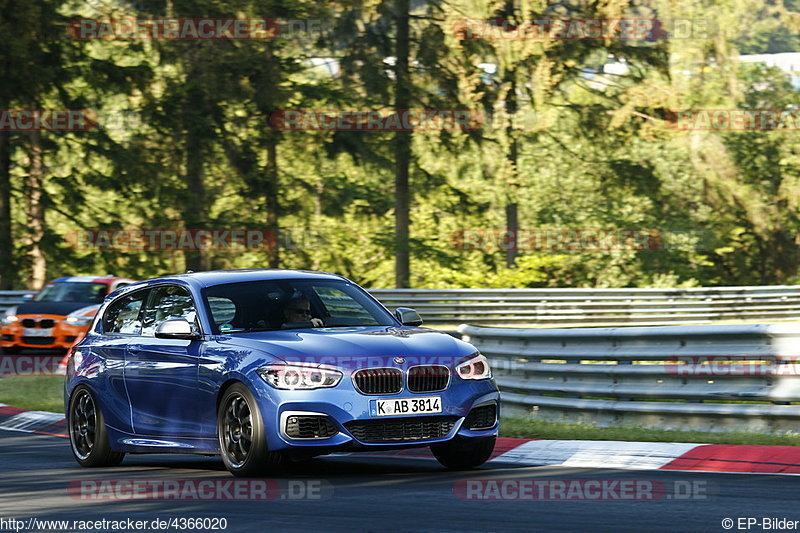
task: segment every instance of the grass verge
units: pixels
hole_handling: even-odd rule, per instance
[[[500,435],[504,437],[569,440],[601,440],[696,443],[717,444],[782,445],[800,446],[800,435],[795,434],[775,435],[741,432],[722,433],[697,431],[653,429],[627,426],[602,428],[579,424],[509,418],[503,418],[500,427]]]
[[[0,378],[0,403],[25,409],[55,412],[63,413],[63,392],[64,376],[11,376]]]

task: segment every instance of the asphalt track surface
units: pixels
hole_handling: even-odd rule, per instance
[[[756,518],[759,522],[748,531],[764,531],[762,517],[770,517],[800,520],[797,503],[800,480],[797,476],[729,474],[546,467],[518,467],[495,464],[470,472],[448,472],[431,459],[358,456],[320,458],[293,466],[290,471],[274,478],[278,485],[300,481],[317,487],[319,498],[298,500],[279,498],[269,501],[206,501],[122,500],[86,501],[68,493],[67,488],[83,480],[233,480],[217,458],[179,455],[128,455],[120,467],[93,469],[81,468],[74,462],[66,438],[0,430],[0,519],[107,520],[214,517],[227,519],[227,531],[346,531],[483,532],[498,531],[623,532],[724,531],[722,519],[733,518],[735,532],[737,518]],[[530,480],[651,480],[663,485],[702,486],[701,494],[680,498],[666,496],[653,500],[579,501],[465,501],[453,490],[459,480],[496,480],[508,478]]]

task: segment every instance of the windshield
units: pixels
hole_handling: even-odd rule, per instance
[[[80,282],[61,282],[57,283],[53,283],[44,288],[33,300],[37,302],[72,302],[101,303],[106,295],[108,289],[108,285],[102,283]]]
[[[215,334],[320,327],[389,326],[397,325],[392,316],[354,284],[336,280],[272,280],[266,281],[245,282],[217,285],[203,290],[203,295]]]

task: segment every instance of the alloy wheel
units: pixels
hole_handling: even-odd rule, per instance
[[[73,447],[77,456],[82,459],[88,458],[91,453],[96,441],[97,413],[95,404],[90,394],[85,390],[81,390],[78,395],[73,404],[73,408],[70,419],[70,435]]]
[[[253,430],[252,413],[246,400],[242,395],[237,393],[229,397],[224,413],[224,418],[222,432],[224,448],[232,465],[238,467],[245,463],[252,449],[253,437]]]

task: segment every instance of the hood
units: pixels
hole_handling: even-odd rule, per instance
[[[72,312],[85,307],[93,305],[98,305],[91,302],[31,302],[21,304],[16,308],[16,315],[34,315],[39,314],[46,315],[67,316]]]
[[[232,335],[221,338],[220,342],[265,352],[286,362],[297,362],[328,365],[348,370],[380,366],[412,366],[418,364],[439,364],[451,366],[457,361],[478,351],[471,345],[445,333],[424,328],[402,328],[381,326],[376,327],[326,328],[262,332]],[[394,359],[398,357],[405,359],[401,364]]]

